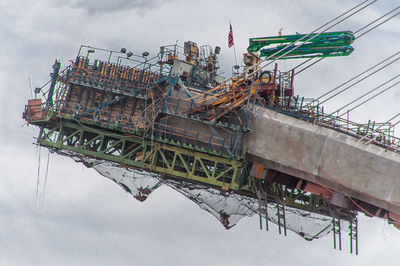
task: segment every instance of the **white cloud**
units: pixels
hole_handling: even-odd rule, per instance
[[[82,9],[90,14],[107,13],[113,13],[117,11],[136,10],[140,10],[143,12],[147,11],[151,9],[159,7],[165,1],[157,0],[116,0],[112,1],[102,0],[87,0],[89,1],[81,0],[74,0],[70,1],[66,0],[60,0],[56,2],[56,5],[67,6],[77,9]]]

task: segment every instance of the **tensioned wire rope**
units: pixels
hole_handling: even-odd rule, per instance
[[[394,80],[400,76],[400,74],[397,75],[390,79],[378,86],[373,89],[372,89],[360,96],[354,100],[344,105],[331,113],[330,115],[332,115],[339,112],[345,108],[349,106],[358,101],[366,96],[382,87],[387,84]],[[343,114],[338,115],[339,117],[343,116],[343,115],[348,112],[341,113]],[[352,110],[356,109],[354,108],[350,109]]]
[[[371,70],[375,68],[385,62],[399,54],[400,54],[400,50],[398,52],[394,54],[374,65],[361,73],[346,81],[341,84],[313,100],[313,102],[318,101],[322,98],[332,93],[345,85],[350,82],[363,75],[367,73]],[[400,59],[400,56],[393,60],[376,70],[369,74],[368,76],[364,77],[350,85],[346,87],[338,92],[319,102],[319,104],[322,104],[330,100],[340,94],[346,91],[355,85],[368,78],[385,68],[394,63]]]
[[[339,24],[345,20],[356,14],[362,10],[376,2],[377,0],[371,2],[364,6],[362,5],[370,1],[366,0],[331,20],[318,28],[299,39],[292,43],[287,45],[273,54],[247,69],[244,73],[250,73],[249,76],[253,75],[258,71],[250,72],[260,66],[260,71],[267,66],[275,62],[284,56],[300,47],[305,44],[305,42],[309,41],[317,37],[328,30]],[[260,65],[268,60],[269,60],[278,54],[286,50],[291,46],[298,42],[304,40],[304,43],[297,46],[287,51],[270,62],[262,66]],[[209,93],[217,90],[231,81],[235,78],[243,74],[243,73],[233,76],[205,93]],[[319,33],[311,37],[310,36],[316,32],[322,29],[332,23],[356,9],[361,6],[363,6],[362,7],[344,18],[325,29]],[[189,100],[202,96],[200,95],[194,96],[188,99]]]
[[[395,8],[378,18],[361,28],[354,32],[354,34],[355,34],[361,31],[370,26],[381,19],[392,13],[396,10],[400,8],[400,6]],[[397,13],[368,30],[355,38],[355,40],[361,37],[370,32],[376,28],[380,26],[400,14],[400,12],[397,12]],[[319,58],[319,59],[305,67],[295,73],[296,76],[305,70],[321,61],[326,58]],[[316,58],[311,58],[299,64],[291,69],[290,71],[294,70],[303,65],[315,59]]]

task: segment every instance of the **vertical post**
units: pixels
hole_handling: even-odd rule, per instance
[[[333,237],[334,249],[336,249],[336,229],[335,218],[333,218],[332,223],[332,231]]]
[[[284,229],[284,235],[287,236],[287,231],[286,222],[285,209],[285,205],[282,205],[284,224],[283,223]]]
[[[55,88],[55,87],[59,73],[60,67],[61,66],[60,62],[56,60],[53,66],[53,72],[54,73],[50,74],[51,78],[51,83],[47,98],[48,106],[53,106],[53,100],[52,100]]]
[[[304,97],[302,97],[299,109],[300,109],[300,112],[302,110],[304,99]]]
[[[339,217],[338,222],[338,226],[339,240],[339,250],[343,250],[341,248],[341,221]]]
[[[350,220],[349,228],[350,230],[350,234],[349,232],[350,238],[350,254],[354,253],[353,252],[353,229],[352,220]]]
[[[357,256],[358,254],[358,221],[356,217],[355,219],[355,250]]]
[[[175,113],[176,116],[178,108],[180,102],[180,98],[178,98],[178,100],[176,104]]]

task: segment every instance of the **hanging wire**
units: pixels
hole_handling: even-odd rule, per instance
[[[48,150],[48,153],[46,167],[44,181],[42,187],[42,189],[40,189],[40,176],[41,170],[40,172],[41,164],[41,146],[39,146],[39,152],[37,176],[36,193],[36,206],[38,209],[42,209],[44,205],[47,187],[48,173],[50,157],[50,150]]]
[[[354,32],[355,34],[361,31],[370,26],[381,19],[392,13],[396,10],[400,8],[400,6],[395,8],[378,18],[371,22],[370,23]],[[397,12],[397,13],[380,23],[367,31],[356,37],[355,39],[357,39],[361,37],[378,27],[400,14],[400,12]],[[310,67],[325,59],[326,58],[319,58],[319,59],[307,66],[296,72],[295,75],[297,75],[299,74]],[[291,69],[290,71],[294,70],[316,58],[311,58],[299,64]]]
[[[331,90],[315,99],[314,100],[313,102],[317,101],[342,87],[348,83],[368,72],[384,62],[385,62],[400,53],[400,51],[390,56],[382,61],[359,74],[352,78],[346,81],[340,85]],[[355,85],[368,78],[385,68],[392,64],[398,60],[400,59],[400,57],[399,57],[395,59],[376,70],[371,73],[367,76],[363,78],[348,86],[336,93],[324,100],[319,103],[320,104],[324,103],[342,93]]]

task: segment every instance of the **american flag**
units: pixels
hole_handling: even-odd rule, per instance
[[[228,36],[228,46],[229,48],[233,46],[234,45],[233,34],[231,23],[230,24],[230,30]]]

